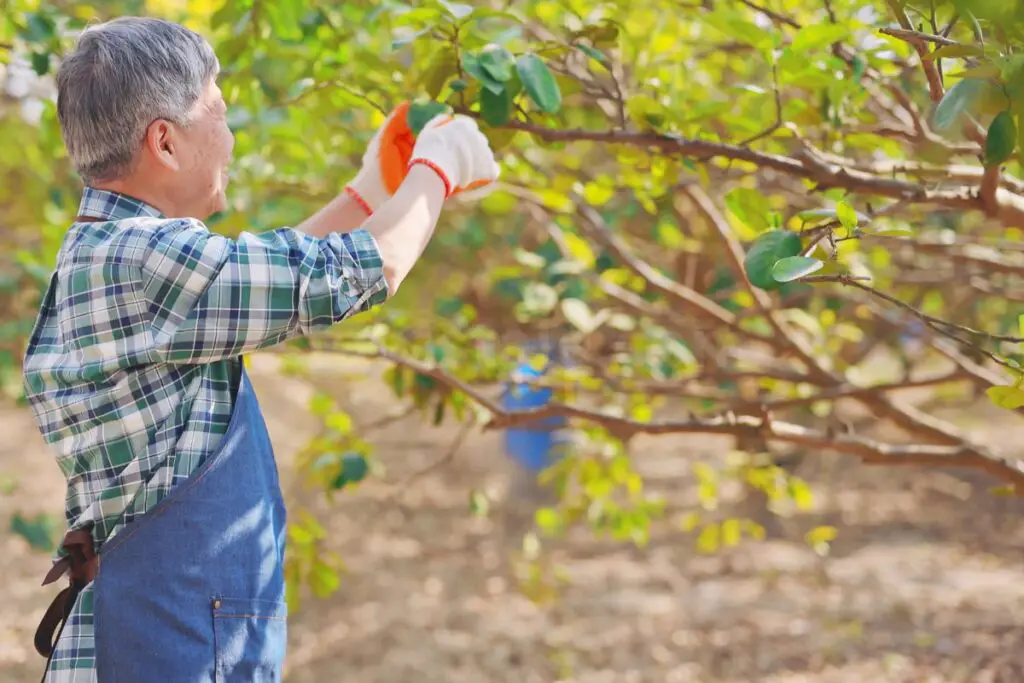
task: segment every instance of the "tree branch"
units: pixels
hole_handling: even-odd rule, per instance
[[[944,36],[920,32],[915,30],[903,28],[880,28],[879,32],[886,35],[894,37],[914,45],[926,45],[930,43],[934,43],[942,46],[953,45],[959,45],[959,43]]]
[[[944,87],[935,62],[930,56],[927,44],[915,39],[910,42],[920,57],[922,67],[928,81],[930,96],[933,102],[937,102],[941,100],[944,94]],[[904,32],[909,32],[913,34],[917,34],[909,18],[903,8],[899,0],[886,0],[889,7],[896,17]]]
[[[987,211],[976,190],[966,187],[954,190],[933,190],[911,182],[878,177],[855,169],[853,161],[847,166],[827,162],[814,153],[806,143],[798,158],[757,151],[736,145],[686,138],[674,134],[615,130],[593,131],[578,129],[552,129],[540,125],[513,121],[502,127],[526,132],[546,140],[562,142],[584,141],[641,146],[689,157],[719,158],[746,162],[793,177],[811,180],[826,188],[841,188],[866,194],[901,199],[916,203],[941,205],[962,210],[979,210],[1010,225],[1024,226],[1024,197],[1000,187],[996,193],[995,208]]]
[[[491,416],[484,429],[503,429],[516,427],[553,417],[577,418],[598,424],[616,434],[629,436],[641,433],[655,435],[691,433],[759,437],[774,441],[798,445],[819,450],[831,450],[858,456],[867,463],[893,465],[925,465],[939,467],[958,467],[983,470],[1013,484],[1024,495],[1024,463],[1016,459],[1000,457],[983,449],[963,443],[948,445],[897,445],[881,442],[854,434],[821,431],[762,417],[729,413],[714,417],[665,420],[640,421],[576,405],[553,403],[540,408],[517,411],[505,411],[495,400],[438,367],[395,354],[383,348],[373,352],[336,347],[328,349],[342,354],[370,358],[380,358],[409,368],[464,394],[489,412]]]

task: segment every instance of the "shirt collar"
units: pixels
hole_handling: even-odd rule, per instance
[[[113,221],[141,217],[147,217],[164,218],[163,214],[157,209],[142,201],[126,195],[109,191],[86,187],[81,198],[78,214],[80,218],[91,218],[106,221]]]

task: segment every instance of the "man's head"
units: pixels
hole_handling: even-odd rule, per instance
[[[177,24],[150,18],[120,18],[88,28],[81,36],[74,51],[65,57],[57,75],[58,114],[64,140],[75,168],[89,186],[126,193],[150,203],[169,216],[187,216],[203,219],[224,208],[228,169],[234,142],[225,118],[225,104],[215,80],[220,66],[211,46],[197,34]]]

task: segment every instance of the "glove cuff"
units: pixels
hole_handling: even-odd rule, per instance
[[[426,158],[418,157],[410,160],[409,165],[410,170],[415,164],[421,164],[433,170],[440,178],[444,184],[445,192],[445,199],[447,199],[452,195],[453,189],[453,185],[448,175],[440,165]]]
[[[350,185],[344,187],[344,193],[348,195],[368,216],[372,216],[374,212],[374,209],[360,193]]]

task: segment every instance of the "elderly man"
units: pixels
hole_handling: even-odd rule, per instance
[[[345,320],[393,296],[423,250],[449,197],[486,194],[499,173],[486,139],[468,117],[434,118],[413,142],[402,110],[389,117],[371,144],[359,173],[338,197],[298,226],[231,239],[209,232],[202,220],[223,208],[234,139],[225,120],[225,103],[217,86],[218,62],[208,42],[180,25],[143,18],[123,18],[89,28],[63,62],[57,78],[59,119],[69,155],[86,186],[77,218],[66,235],[26,353],[25,385],[36,419],[67,480],[67,534],[46,583],[70,574],[69,584],[55,600],[36,633],[36,648],[47,658],[46,682],[247,682],[280,680],[287,631],[282,569],[285,515],[271,443],[240,356]]]

